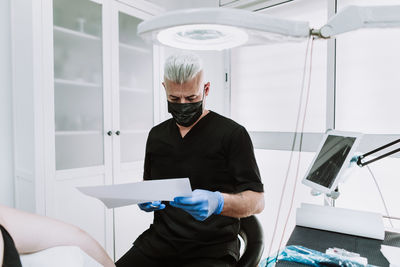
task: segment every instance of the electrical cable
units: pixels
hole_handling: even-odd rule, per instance
[[[284,184],[282,188],[280,201],[278,207],[278,213],[275,222],[273,233],[269,247],[269,250],[267,256],[269,257],[272,247],[273,243],[276,233],[278,223],[282,204],[288,178],[292,160],[295,144],[296,143],[297,131],[299,121],[302,102],[305,81],[305,77],[308,54],[310,39],[309,39],[307,43],[303,72],[303,76],[301,88],[299,107],[294,136],[294,139],[292,143],[291,152],[288,165],[287,171],[285,177]]]
[[[308,84],[306,94],[305,106],[304,108],[303,119],[300,134],[300,136],[299,153],[296,172],[294,185],[293,187],[290,206],[288,214],[285,222],[280,241],[278,248],[280,248],[282,243],[287,226],[293,207],[295,195],[297,187],[297,181],[298,183],[300,164],[301,160],[302,144],[304,131],[304,127],[306,118],[309,96],[311,84],[312,65],[313,47],[313,46],[315,38],[314,36],[311,42],[309,71]]]
[[[391,227],[394,228],[391,217],[389,214],[389,212],[385,201],[379,185],[373,173],[368,165],[366,166],[373,179],[378,190],[383,204],[385,209],[386,214],[389,220]]]
[[[304,108],[302,123],[300,133],[299,154],[297,164],[294,184],[293,187],[288,214],[287,214],[283,230],[281,236],[276,256],[275,260],[277,261],[277,259],[279,255],[279,250],[282,244],[283,239],[286,231],[287,226],[293,207],[295,195],[296,192],[300,166],[301,159],[302,145],[304,132],[304,128],[307,112],[308,103],[311,84],[312,64],[313,46],[315,38],[314,36],[311,41],[310,54],[310,60],[308,78],[308,83],[306,93],[306,97],[305,101]]]
[[[291,151],[289,159],[288,166],[285,177],[284,184],[282,188],[281,195],[278,207],[278,213],[276,218],[273,232],[267,256],[269,257],[274,241],[276,233],[277,227],[279,221],[280,213],[283,201],[283,197],[286,190],[287,183],[291,166],[294,151],[296,142],[297,135],[297,131],[300,118],[302,102],[306,76],[307,62],[310,43],[311,37],[310,37],[307,42],[306,51],[303,70],[303,74],[301,88],[299,103],[298,114],[297,116],[295,129],[293,143],[292,141]]]

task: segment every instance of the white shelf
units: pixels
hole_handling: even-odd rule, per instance
[[[65,34],[81,38],[96,41],[101,41],[101,38],[97,36],[92,35],[85,33],[77,31],[62,27],[58,26],[54,26],[53,29],[54,29],[54,33],[58,33]]]
[[[81,131],[77,130],[78,131],[56,131],[55,134],[57,136],[67,136],[84,135],[101,135],[102,133],[102,131],[89,131],[91,130],[85,131],[86,130]]]
[[[66,85],[78,86],[85,87],[93,87],[98,88],[103,87],[99,84],[97,84],[83,81],[75,80],[71,80],[55,78],[54,81],[55,84]]]
[[[123,43],[119,43],[119,47],[125,49],[125,50],[129,50],[137,52],[146,53],[151,53],[151,50],[141,47],[128,44]]]
[[[143,94],[149,93],[149,94],[153,92],[150,90],[148,90],[140,88],[132,88],[128,87],[120,86],[120,90],[125,92],[140,93],[145,93]]]

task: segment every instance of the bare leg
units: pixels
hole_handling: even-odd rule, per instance
[[[57,246],[77,246],[105,267],[115,267],[114,263],[100,244],[89,235],[78,227],[50,218],[16,210],[0,205],[0,214],[2,217],[4,224],[3,224],[14,240],[17,249],[20,254],[36,252],[45,249]]]

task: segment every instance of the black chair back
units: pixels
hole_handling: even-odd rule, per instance
[[[243,253],[238,262],[237,267],[256,267],[260,261],[263,253],[264,248],[263,233],[262,227],[260,223],[254,215],[249,217],[243,218],[240,219],[240,230],[239,234],[243,240],[245,244],[245,248]]]

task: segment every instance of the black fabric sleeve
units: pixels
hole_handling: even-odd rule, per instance
[[[14,242],[11,236],[5,228],[1,225],[0,226],[1,234],[0,236],[3,240],[4,247],[3,250],[4,250],[3,257],[3,262],[2,266],[5,267],[22,267],[19,254],[17,250]]]
[[[241,126],[237,126],[232,133],[230,140],[229,155],[229,160],[228,164],[230,174],[234,179],[235,185],[235,189],[236,193],[248,190],[259,192],[264,192],[263,186],[254,153],[254,149],[249,135],[245,128]]]
[[[147,139],[145,153],[144,165],[143,180],[151,180],[151,160],[150,145],[150,141],[151,135],[150,137],[151,132],[150,132]]]

